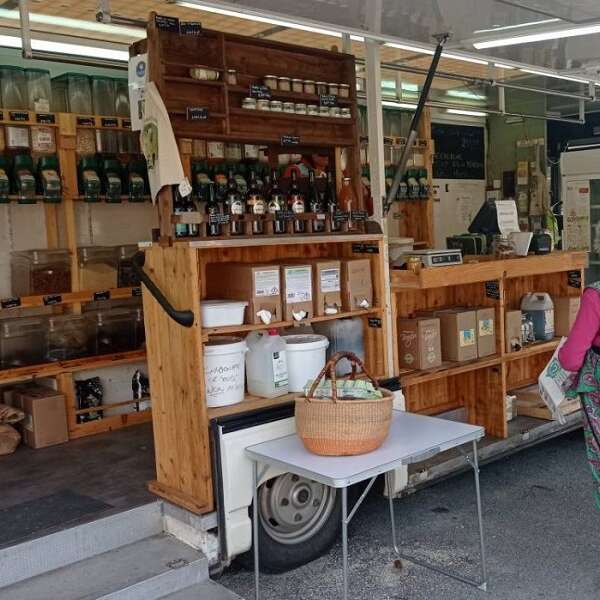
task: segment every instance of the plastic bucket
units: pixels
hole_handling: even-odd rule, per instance
[[[215,327],[235,325],[241,325],[244,321],[244,310],[248,306],[248,302],[231,300],[202,300],[201,305],[202,327]]]
[[[323,335],[303,334],[299,335],[294,335],[282,336],[286,342],[286,346],[288,367],[288,382],[289,392],[302,392],[308,380],[314,379],[319,373],[326,363],[326,351],[330,341]]]
[[[207,406],[212,407],[226,406],[240,402],[244,399],[245,365],[245,354],[247,350],[246,342],[240,338],[229,336],[221,336],[213,338],[204,345],[204,371]]]

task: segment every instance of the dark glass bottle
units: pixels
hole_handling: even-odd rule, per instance
[[[231,217],[239,216],[243,216],[245,211],[244,201],[237,188],[237,185],[234,178],[233,170],[230,170],[227,185],[226,200],[227,208]],[[233,235],[242,235],[244,232],[244,221],[237,221],[232,219],[230,226],[230,233]]]
[[[340,231],[340,223],[335,220],[335,216],[339,209],[337,199],[337,194],[331,171],[327,170],[327,175],[326,198],[327,210],[329,214],[331,222],[331,231]]]
[[[176,187],[174,191],[174,196],[173,209],[175,214],[181,214],[187,212],[187,205],[186,198],[182,197]],[[175,227],[175,236],[178,238],[189,237],[189,227],[187,224],[179,223]]]
[[[267,205],[258,185],[256,177],[255,171],[251,169],[250,174],[249,185],[246,200],[246,208],[248,213],[256,217],[252,222],[252,230],[253,234],[264,234],[264,224],[261,217],[267,213]]]
[[[285,208],[286,201],[285,196],[279,187],[278,183],[276,170],[273,170],[271,178],[271,186],[268,204],[268,210],[270,214],[276,215],[277,213]],[[273,230],[275,234],[282,234],[286,233],[286,222],[282,219],[275,219],[273,223]]]
[[[297,214],[305,214],[305,199],[298,186],[297,181],[296,171],[292,169],[291,176],[291,185],[288,198],[288,203],[291,211]],[[294,233],[305,233],[305,222],[299,219],[295,219],[293,222],[293,229]]]
[[[223,213],[222,206],[218,201],[215,192],[215,187],[213,182],[209,182],[207,186],[208,191],[207,194],[207,198],[205,207],[205,211],[209,219],[207,226],[207,235],[213,237],[222,235],[222,227],[219,221],[220,218]]]
[[[309,171],[309,189],[308,193],[309,207],[310,211],[316,215],[322,215],[324,212],[323,194],[319,192],[316,182],[314,171]],[[325,221],[315,218],[312,222],[312,231],[315,233],[321,233],[325,231]]]

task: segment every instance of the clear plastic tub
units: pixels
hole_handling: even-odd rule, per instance
[[[68,112],[86,115],[93,114],[92,96],[89,76],[78,73],[66,73],[51,80],[53,102],[52,104],[54,112]]]
[[[90,320],[92,329],[91,346],[92,353],[98,355],[111,353],[131,351],[136,349],[136,340],[135,321],[131,309],[122,308],[124,309],[115,309],[108,311],[97,311],[85,314]]]
[[[0,325],[0,364],[2,369],[15,368],[29,365],[45,363],[47,340],[45,322],[40,318],[18,318],[2,321]]]
[[[71,285],[70,256],[68,250],[58,249],[53,250],[42,249],[38,250],[17,251],[11,253],[11,269],[12,291],[13,295],[18,296],[56,294],[70,291]]]
[[[51,103],[52,97],[51,86],[50,71],[43,69],[26,69],[25,74],[27,85],[27,94],[28,110],[42,113],[51,111]]]
[[[363,360],[365,355],[364,348],[364,331],[363,322],[360,317],[355,317],[351,318],[343,318],[325,322],[314,323],[313,328],[316,333],[326,336],[330,343],[327,352],[327,359],[331,358],[335,353],[342,351],[351,352]],[[351,371],[351,364],[345,357],[336,364],[336,375],[341,376],[348,375]]]
[[[27,86],[25,73],[25,69],[16,66],[4,65],[0,67],[0,87],[2,98],[2,105],[4,109],[27,110],[28,106],[27,97]]]
[[[88,319],[81,315],[57,315],[48,318],[47,343],[47,350],[46,361],[51,362],[74,359],[84,357],[89,353],[90,333],[90,323]]]
[[[132,258],[134,254],[138,251],[138,247],[133,244],[131,245],[122,245],[117,248],[118,272],[118,287],[132,287],[140,285],[140,279],[133,267]]]
[[[129,118],[130,116],[130,108],[129,97],[128,80],[124,78],[119,78],[114,80],[115,94],[115,115],[120,117]]]
[[[110,77],[96,76],[91,77],[93,113],[97,115],[112,116],[116,116],[116,92],[115,79]]]
[[[117,287],[117,261],[114,247],[108,247],[92,246],[90,247],[82,247],[78,249],[80,288],[84,290],[105,290]]]

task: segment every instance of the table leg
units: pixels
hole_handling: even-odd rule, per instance
[[[347,600],[348,596],[348,521],[347,514],[348,510],[347,501],[347,487],[341,488],[342,496],[342,549],[343,571],[343,599]]]
[[[482,583],[479,587],[485,591],[487,588],[487,573],[483,527],[482,504],[481,499],[479,475],[478,454],[478,448],[477,441],[473,440],[473,466],[475,482],[478,519],[480,542],[481,572]]]
[[[258,512],[258,465],[257,461],[253,461],[253,542],[255,586],[255,600],[260,600],[259,581],[259,551],[258,532],[259,528],[258,519],[259,519]]]
[[[395,519],[394,510],[393,497],[391,476],[392,472],[387,472],[385,475],[385,479],[388,493],[389,509],[390,515],[390,519],[392,531],[392,539],[393,547],[395,551],[399,556],[400,552],[400,549],[398,545],[397,539]]]

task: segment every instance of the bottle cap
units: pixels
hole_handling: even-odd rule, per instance
[[[271,336],[277,336],[278,334],[278,333],[277,329],[273,328],[270,328],[268,331],[268,335]]]

